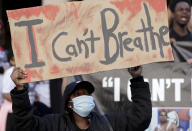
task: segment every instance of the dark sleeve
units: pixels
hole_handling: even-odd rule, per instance
[[[106,115],[110,122],[112,126],[115,131],[144,131],[149,125],[151,120],[152,114],[152,108],[151,97],[148,83],[144,82],[143,77],[137,77],[139,78],[135,78],[131,79],[131,84],[132,100],[132,104],[131,106],[126,113],[114,113],[108,114]]]
[[[20,90],[14,89],[11,91],[12,103],[13,114],[14,114],[16,124],[15,122],[15,125],[17,130],[20,131],[44,131],[59,130],[57,129],[58,121],[58,117],[55,116],[57,115],[51,115],[40,118],[40,117],[34,115],[33,112],[32,105],[31,107],[28,94],[28,90],[26,87],[24,90]]]
[[[3,74],[4,72],[4,68],[2,67],[0,67],[0,74]]]

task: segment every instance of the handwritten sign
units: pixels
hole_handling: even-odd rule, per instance
[[[56,78],[81,74],[85,74],[115,69],[125,68],[154,62],[165,61],[173,61],[172,50],[169,43],[169,33],[166,6],[166,1],[164,0],[153,1],[149,0],[141,0],[137,1],[133,0],[120,0],[107,2],[99,1],[69,2],[58,5],[48,5],[30,8],[7,11],[11,32],[13,49],[17,66],[23,68],[30,76],[23,82],[28,82],[51,79]]]

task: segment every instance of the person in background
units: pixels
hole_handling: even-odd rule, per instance
[[[5,37],[5,32],[3,23],[1,17],[0,18],[0,108],[2,103],[3,103],[2,91],[3,85],[2,86],[3,76],[4,72],[9,68],[9,63],[7,59],[7,50],[4,49],[5,42],[5,38],[4,35]]]
[[[173,23],[171,28],[170,29],[170,35],[171,43],[175,42],[176,41],[192,41],[192,35],[188,28],[188,24],[190,20],[191,14],[191,1],[189,0],[172,0],[170,3],[169,7],[173,14]]]
[[[3,83],[2,85],[3,81],[3,77],[4,73],[9,67],[9,65],[6,58],[6,54],[4,50],[3,51],[3,47],[2,49],[0,45],[0,108],[2,103],[3,103],[3,98],[2,93]]]
[[[47,114],[51,114],[52,113],[50,99],[50,81],[49,80],[45,81],[41,81],[29,83],[29,87],[31,87],[31,84],[33,88],[31,89],[35,89],[34,90],[38,95],[38,101],[34,103],[34,105],[37,110],[36,110],[38,114],[38,116],[43,116]]]
[[[7,56],[7,58],[10,64],[10,68],[8,68],[5,72],[3,76],[3,81],[2,83],[3,87],[2,92],[4,100],[3,104],[2,105],[2,109],[0,110],[1,122],[0,127],[0,131],[15,131],[14,127],[14,118],[12,112],[12,102],[10,94],[10,92],[15,86],[14,82],[12,81],[10,76],[13,71],[13,70],[15,67],[15,61],[14,57],[13,52],[12,50],[9,50]],[[38,101],[38,95],[35,91],[35,88],[26,84],[24,85],[29,87],[29,94],[30,102],[33,106],[40,107],[38,106],[42,104],[39,104]],[[41,113],[38,112],[40,112],[39,110],[35,110],[37,115]]]
[[[170,28],[170,43],[173,43],[177,41],[192,41],[192,34],[189,29],[189,23],[191,16],[191,1],[189,0],[173,0],[170,2],[169,9],[172,11],[169,14],[171,17],[173,21],[172,26]],[[192,64],[192,59],[191,57],[186,60],[188,64]]]
[[[10,76],[13,71],[13,70],[15,66],[15,61],[12,50],[9,50],[7,57],[11,67],[5,71],[3,78],[3,87],[2,91],[4,99],[5,99],[10,102],[11,102],[10,90],[12,90],[15,85],[12,81]]]
[[[0,109],[1,122],[0,127],[1,131],[14,131],[14,120],[12,112],[12,106],[11,101],[10,90],[12,90],[15,85],[12,81],[10,77],[10,76],[13,71],[15,64],[15,62],[12,50],[9,50],[7,56],[9,62],[11,66],[11,67],[4,72],[2,84],[2,94],[4,99],[1,110]]]

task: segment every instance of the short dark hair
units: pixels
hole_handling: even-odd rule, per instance
[[[190,7],[191,5],[191,0],[171,0],[169,6],[170,10],[174,13],[175,12],[175,8],[177,4],[177,3],[181,2],[185,2],[189,4]]]

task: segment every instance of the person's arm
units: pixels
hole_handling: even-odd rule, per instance
[[[11,73],[11,78],[15,84],[17,86],[11,91],[12,105],[13,113],[15,117],[15,125],[17,130],[20,131],[47,131],[56,130],[58,122],[57,116],[56,115],[46,116],[42,118],[38,117],[33,114],[33,110],[30,104],[30,102],[28,94],[28,88],[24,88],[23,83],[22,85],[19,81],[27,77],[27,74],[22,70],[19,68],[15,68],[13,71],[12,75]]]
[[[129,68],[129,72],[133,78],[131,79],[131,83],[132,101],[132,106],[129,113],[126,115],[128,115],[127,117],[131,120],[129,121],[131,126],[129,127],[132,129],[142,130],[147,129],[151,121],[152,113],[152,108],[151,97],[149,88],[149,84],[145,82],[144,81],[143,77],[141,75],[142,71],[142,67],[140,66],[138,67]]]
[[[3,98],[9,101],[10,102],[12,102],[10,93],[3,93]]]
[[[131,68],[128,70],[131,75],[132,75],[133,79],[131,79],[131,86],[132,100],[132,104],[131,106],[126,113],[118,113],[106,115],[110,122],[114,130],[135,130],[142,131],[146,129],[149,125],[151,120],[152,114],[152,108],[151,97],[149,88],[149,84],[145,82],[144,81],[143,77],[141,76],[142,68],[140,67],[134,67],[136,68]]]

